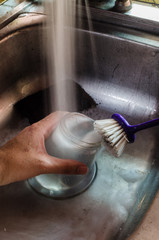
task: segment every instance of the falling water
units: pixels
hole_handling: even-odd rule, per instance
[[[75,33],[77,32],[73,29],[75,28],[76,14],[81,15],[82,13],[81,9],[76,6],[81,4],[81,0],[44,0],[47,17],[45,32],[44,31],[46,41],[45,42],[45,48],[47,55],[49,78],[50,84],[53,85],[53,92],[51,92],[51,98],[52,110],[60,110],[75,111],[77,110],[76,95],[74,80],[76,80],[76,75],[75,73],[77,66],[75,63],[75,54],[77,50],[75,39],[76,39]],[[92,30],[92,27],[90,19],[90,14],[88,5],[87,0],[85,0],[86,13],[87,15],[89,28]],[[90,38],[90,44],[92,48],[93,58],[94,59],[95,48],[94,43],[92,38]],[[80,51],[80,46],[78,46],[78,51]],[[94,67],[96,65],[94,62]],[[80,44],[80,41],[77,42]]]
[[[45,0],[45,10],[47,14],[46,30],[45,31],[47,41],[45,44],[47,48],[47,52],[48,56],[47,55],[49,75],[50,84],[53,85],[53,91],[51,95],[52,110],[63,110],[76,111],[76,95],[74,87],[73,81],[75,77],[75,31],[73,31],[75,24],[75,1],[65,0]]]

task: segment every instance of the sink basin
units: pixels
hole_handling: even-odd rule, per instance
[[[0,188],[0,238],[4,240],[26,239],[33,240],[55,240],[125,240],[135,230],[149,207],[158,189],[158,179],[159,175],[158,168],[159,157],[158,144],[159,138],[158,127],[136,134],[136,143],[128,145],[123,155],[117,159],[111,155],[102,147],[96,157],[97,169],[97,175],[90,188],[78,196],[62,200],[56,200],[42,196],[34,191],[30,186],[27,181],[15,183]],[[159,58],[159,48],[156,35],[146,33],[135,30],[117,26],[94,20],[93,25],[93,30],[88,31],[87,21],[84,21],[82,29],[77,26],[77,50],[76,54],[77,68],[75,83],[78,90],[78,111],[83,113],[95,119],[110,118],[112,113],[117,112],[121,114],[132,124],[158,117],[159,88],[158,84],[159,74],[158,68]],[[42,44],[41,40],[43,15],[30,15],[17,18],[9,26],[0,31],[0,87],[1,96],[0,100],[1,126],[0,145],[2,145],[27,125],[36,121],[48,114],[49,104],[48,96],[53,85],[48,85],[45,61],[45,55],[41,51]]]

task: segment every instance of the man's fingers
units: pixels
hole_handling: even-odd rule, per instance
[[[76,174],[82,175],[87,173],[88,171],[88,167],[84,164],[78,161],[69,159],[63,159],[52,157],[48,155],[47,160],[45,162],[45,173],[62,174],[71,174],[69,175]]]
[[[48,138],[48,137],[54,129],[62,117],[68,113],[69,112],[63,112],[57,111],[59,112],[55,112],[50,114],[46,117],[39,121],[40,122],[34,123],[36,124],[36,128],[38,128],[41,132],[42,130],[45,139]]]

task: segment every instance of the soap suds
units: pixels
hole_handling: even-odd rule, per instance
[[[132,145],[128,147],[120,158],[116,158],[109,153],[108,153],[107,149],[103,147],[96,158],[97,164],[100,158],[101,163],[98,169],[98,176],[104,184],[105,188],[106,197],[105,197],[111,212],[112,212],[116,220],[116,224],[125,222],[130,214],[131,214],[131,210],[135,204],[137,197],[139,187],[144,181],[150,169],[150,165],[149,158],[152,146],[151,139],[152,141],[152,135],[149,141],[143,143],[143,136],[140,135],[138,140],[136,144],[129,144]],[[95,120],[100,119],[104,119],[106,115],[105,111],[98,106],[94,108],[82,112],[85,114]],[[103,171],[103,167],[105,170],[105,175],[99,174]],[[141,142],[141,144],[138,143]]]

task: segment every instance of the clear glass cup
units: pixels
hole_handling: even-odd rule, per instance
[[[46,149],[49,154],[56,157],[68,159],[74,159],[80,161],[84,163],[88,166],[88,173],[85,175],[74,175],[52,174],[45,174],[34,177],[36,178],[29,179],[29,182],[34,189],[39,192],[47,196],[55,198],[65,198],[73,196],[85,190],[91,183],[96,175],[96,171],[95,156],[99,149],[101,144],[101,138],[94,130],[93,123],[94,121],[90,118],[82,114],[78,113],[67,113],[62,119],[56,128],[50,136],[46,141]]]

